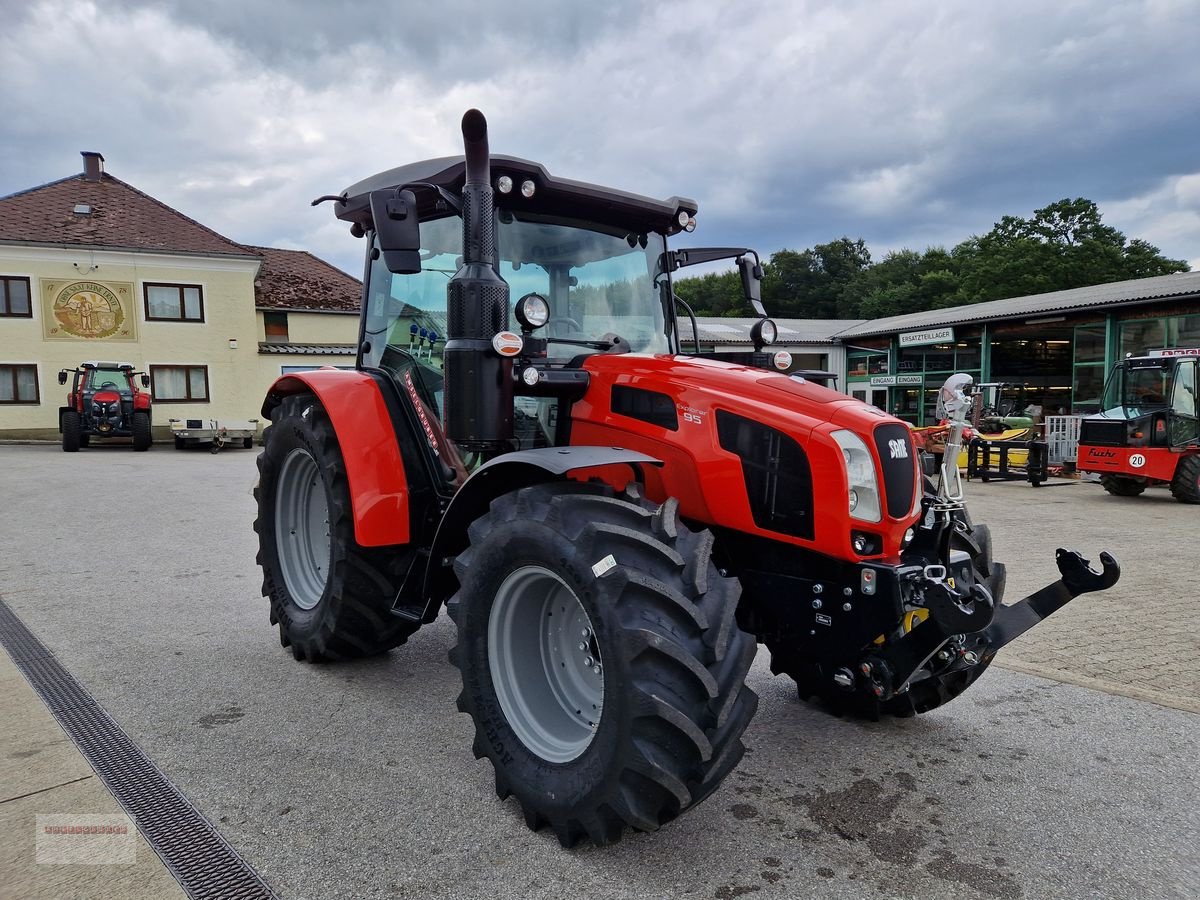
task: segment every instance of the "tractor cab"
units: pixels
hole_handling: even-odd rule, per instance
[[[1077,464],[1080,471],[1098,473],[1107,492],[1117,496],[1135,496],[1153,484],[1167,484],[1180,502],[1200,503],[1200,421],[1196,395],[1199,350],[1158,350],[1142,357],[1129,357],[1116,364],[1105,385],[1102,412],[1081,422]]]
[[[1102,412],[1085,420],[1081,428],[1081,443],[1095,446],[1173,448],[1195,446],[1200,439],[1200,431],[1197,426],[1196,376],[1197,354],[1177,355],[1162,350],[1143,357],[1129,357],[1119,362],[1108,377],[1103,394]]]

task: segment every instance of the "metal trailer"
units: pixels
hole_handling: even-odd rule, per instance
[[[227,445],[240,446],[246,449],[252,448],[258,432],[258,419],[243,420],[193,419],[177,419],[171,418],[169,422],[174,440],[175,448],[179,450],[195,445],[208,444],[212,453],[217,453]]]

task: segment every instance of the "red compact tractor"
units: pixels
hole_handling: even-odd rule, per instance
[[[1004,567],[993,560],[987,528],[972,524],[953,485],[928,490],[907,424],[833,390],[775,372],[680,353],[671,274],[700,253],[668,250],[667,239],[693,227],[697,204],[681,197],[659,200],[557,177],[535,162],[489,154],[484,117],[473,109],[462,119],[466,154],[391,169],[326,199],[367,247],[358,371],[319,370],[282,376],[266,397],[256,527],[271,621],[297,660],[322,661],[374,654],[398,646],[447,606],[458,636],[450,657],[463,679],[457,706],[475,722],[474,754],[492,761],[499,797],[515,796],[530,827],[550,826],[562,843],[616,841],[627,827],[652,831],[707,797],[738,762],[757,698],[743,683],[760,641],[770,649],[773,668],[836,712],[871,717],[920,714],[950,701],[978,678],[1001,647],[1080,593],[1114,584],[1119,569],[1106,553],[1101,574],[1077,554],[1059,550],[1060,580],[1013,606],[1002,606]],[[738,262],[748,296],[760,309],[758,263],[743,252]],[[413,348],[419,330],[446,336],[445,347]]]
[[[58,374],[59,385],[65,385],[70,376],[72,383],[66,405],[60,408],[59,415],[62,449],[66,452],[75,452],[81,447],[89,446],[91,438],[132,437],[132,445],[135,451],[147,451],[152,444],[151,423],[151,395],[140,388],[136,379],[139,375],[142,388],[149,388],[149,378],[145,373],[135,372],[131,364],[107,362],[85,362],[73,370],[61,370]]]
[[[1101,414],[1082,420],[1076,466],[1081,471],[1099,473],[1104,489],[1114,496],[1137,496],[1151,484],[1167,484],[1176,500],[1192,504],[1200,503],[1200,423],[1197,407],[1197,366],[1200,349],[1152,351],[1148,356],[1125,358],[1114,367],[1106,382]]]

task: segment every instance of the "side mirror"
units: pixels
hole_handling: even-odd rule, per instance
[[[58,381],[59,385],[65,385],[67,382],[68,373],[64,370],[60,370],[58,373]]]
[[[370,196],[370,206],[378,244],[387,269],[394,274],[415,274],[421,272],[419,215],[415,195],[411,190],[381,190],[372,192]]]
[[[737,261],[742,283],[744,296],[749,302],[756,313],[761,317],[766,317],[766,312],[761,301],[761,284],[763,276],[762,266],[750,256],[742,256]]]
[[[141,384],[143,388],[150,388],[150,376],[144,373],[141,377]]]

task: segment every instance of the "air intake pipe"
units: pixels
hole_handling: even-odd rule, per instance
[[[445,391],[443,405],[446,435],[462,449],[485,452],[506,449],[513,436],[513,399],[512,360],[497,353],[492,344],[493,336],[507,328],[509,313],[509,287],[497,270],[496,223],[486,119],[480,111],[471,108],[462,119],[465,159],[465,182],[462,193],[463,263],[447,285],[447,342],[444,348]]]

